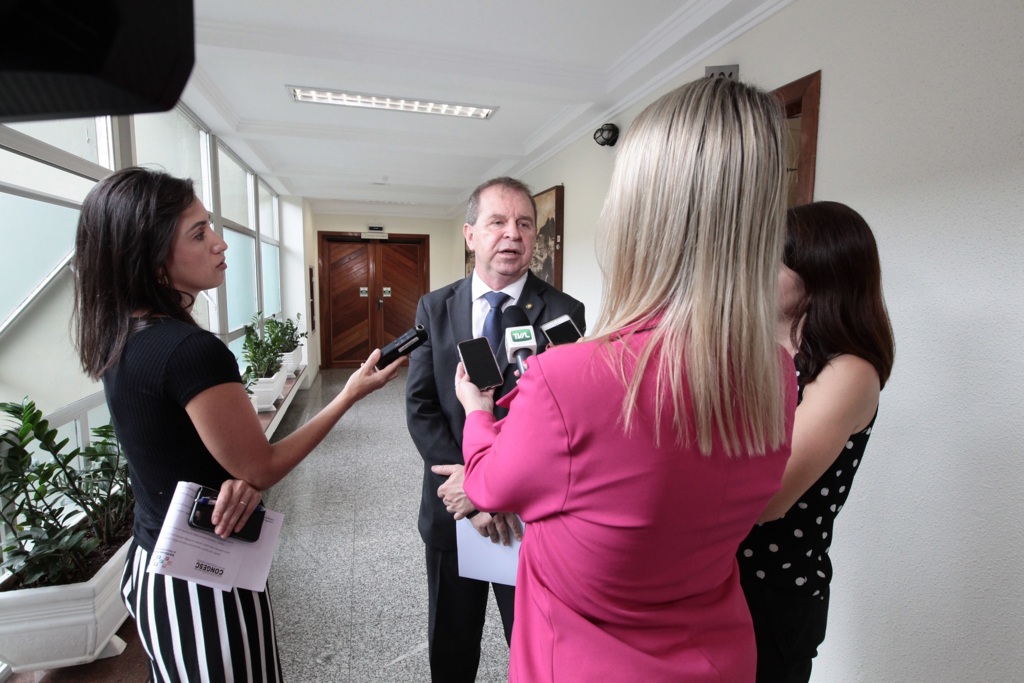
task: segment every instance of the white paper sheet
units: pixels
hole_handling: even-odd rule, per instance
[[[482,536],[473,526],[470,519],[461,519],[456,522],[458,556],[459,560],[459,573],[462,577],[515,586],[518,567],[519,551],[521,542],[513,539],[511,547],[492,542],[489,537]],[[524,532],[527,525],[523,524]]]
[[[259,540],[252,543],[236,539],[223,539],[212,533],[189,526],[188,520],[199,485],[187,482],[179,482],[150,560],[148,571],[168,575],[225,591],[236,587],[262,592],[265,586],[285,515],[267,509]]]

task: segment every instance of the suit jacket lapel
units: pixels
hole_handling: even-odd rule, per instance
[[[454,285],[452,294],[446,302],[452,339],[456,345],[473,337],[472,326],[472,317],[471,278],[467,278]]]
[[[541,315],[544,311],[544,299],[541,295],[545,287],[545,282],[531,271],[526,277],[526,283],[522,290],[522,294],[516,304],[525,311],[529,324],[535,327],[534,335],[537,336],[540,330]]]

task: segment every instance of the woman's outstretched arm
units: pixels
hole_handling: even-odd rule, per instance
[[[216,385],[197,394],[185,407],[203,442],[221,465],[234,477],[245,481],[263,491],[279,481],[313,450],[347,411],[359,400],[395,378],[402,357],[379,372],[374,366],[381,353],[376,349],[356,372],[352,374],[342,391],[314,417],[279,442],[269,443],[243,386],[235,382]]]

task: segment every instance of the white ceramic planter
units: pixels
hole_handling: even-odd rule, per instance
[[[88,581],[74,584],[0,592],[0,659],[8,664],[15,673],[62,667],[90,662],[98,658],[121,654],[126,644],[115,634],[128,615],[120,595],[120,581],[130,544],[130,540]]]
[[[287,375],[283,369],[270,378],[261,378],[256,380],[250,387],[256,399],[256,406],[258,411],[272,410],[274,407],[274,402],[282,397]]]
[[[290,376],[294,376],[300,366],[302,359],[302,348],[301,345],[291,352],[283,353],[280,356],[282,363],[282,369]]]

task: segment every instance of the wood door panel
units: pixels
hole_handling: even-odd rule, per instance
[[[381,257],[381,287],[391,287],[391,297],[384,299],[384,313],[382,323],[382,344],[387,344],[414,326],[416,309],[421,292],[421,281],[420,274],[422,259],[421,246],[417,244],[389,244],[384,246]]]
[[[323,368],[356,368],[374,348],[382,347],[410,329],[415,324],[415,314],[419,298],[429,290],[429,237],[422,235],[393,235],[386,241],[368,241],[353,233],[321,233],[319,250],[321,269],[320,308],[322,312],[321,341]],[[384,297],[385,287],[391,288],[391,296]],[[367,296],[360,296],[360,288],[366,288]]]
[[[329,283],[329,321],[330,341],[328,358],[332,367],[339,363],[364,360],[370,351],[366,330],[371,314],[370,297],[360,297],[360,288],[369,285],[369,245],[363,243],[330,242],[328,251]]]

